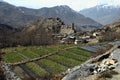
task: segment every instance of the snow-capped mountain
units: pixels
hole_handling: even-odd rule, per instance
[[[94,7],[82,10],[79,12],[85,16],[89,17],[100,23],[104,25],[112,23],[118,21],[120,18],[120,6],[118,5],[106,4],[102,4],[104,5],[98,5]]]

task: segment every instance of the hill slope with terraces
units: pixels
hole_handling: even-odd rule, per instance
[[[79,65],[85,61],[89,59],[89,57],[93,54],[89,52],[81,49],[77,48],[77,46],[69,45],[57,45],[59,46],[55,46],[37,47],[38,46],[30,47],[22,47],[8,48],[4,50],[7,53],[4,56],[4,61],[14,67],[14,69],[12,69],[12,73],[13,72],[23,80],[27,80],[31,78],[34,80],[37,78],[44,80],[49,79],[52,77],[53,77],[58,74],[62,74],[61,73],[66,71],[69,68],[71,68],[75,66]],[[10,56],[15,55],[12,57]]]

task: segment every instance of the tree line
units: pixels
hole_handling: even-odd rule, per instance
[[[39,28],[34,29],[31,31],[24,30],[23,32],[23,29],[19,30],[4,30],[0,31],[0,48],[10,47],[14,47],[19,45],[23,46],[27,46],[34,45],[32,46],[37,45],[35,46],[44,45],[49,45],[54,44],[55,41],[54,41],[52,37],[52,33],[50,31],[46,31],[46,29],[42,27],[37,27]]]

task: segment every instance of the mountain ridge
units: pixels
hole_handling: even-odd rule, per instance
[[[19,10],[16,6],[10,4],[5,2],[0,2],[0,21],[2,24],[6,24],[14,27],[25,27],[23,26],[30,24],[28,23],[32,23],[32,20],[36,20],[39,19],[35,16],[28,15],[24,14],[21,12]]]
[[[65,6],[57,6],[49,8],[33,9],[21,7],[17,7],[12,5],[8,3],[5,3],[5,4],[2,2],[0,2],[0,4],[4,4],[2,5],[0,5],[0,22],[3,22],[5,25],[5,23],[14,27],[19,27],[28,25],[34,22],[39,19],[45,18],[49,18],[51,17],[55,18],[58,17],[62,19],[65,23],[65,24],[69,24],[69,25],[73,23],[75,23],[75,25],[79,28],[80,28],[87,25],[87,27],[91,26],[95,27],[93,26],[97,26],[99,29],[100,25],[101,27],[102,25],[89,18],[86,17],[73,10],[69,7],[64,5]],[[7,15],[4,15],[5,14]]]
[[[83,26],[88,25],[97,26],[95,25],[100,26],[100,24],[95,22],[96,21],[92,20],[89,18],[77,13],[77,12],[73,10],[69,7],[65,5],[63,6],[56,6],[49,8],[46,7],[44,8],[39,9],[35,10],[37,9],[32,9],[28,10],[28,8],[21,7],[23,8],[20,7],[22,11],[24,11],[26,14],[33,15],[33,14],[38,16],[42,16],[42,18],[43,18],[56,17],[54,18],[59,17],[60,18],[67,24],[75,23],[77,26]],[[33,12],[34,10],[34,14]]]

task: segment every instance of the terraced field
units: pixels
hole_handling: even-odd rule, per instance
[[[57,45],[55,46],[49,46],[39,47],[35,46],[31,47],[18,47],[5,49],[6,54],[4,56],[4,61],[7,63],[15,64],[17,63],[19,64],[12,66],[14,67],[13,71],[24,80],[27,78],[33,78],[31,79],[39,78],[43,80],[48,80],[46,79],[57,74],[59,74],[65,71],[69,68],[71,68],[75,66],[79,65],[84,62],[90,57],[92,53],[89,52],[81,49],[77,48],[77,46],[71,45]],[[21,63],[25,61],[27,62],[25,63]],[[38,58],[39,59],[34,59],[36,58]],[[32,61],[29,60],[33,59]]]

